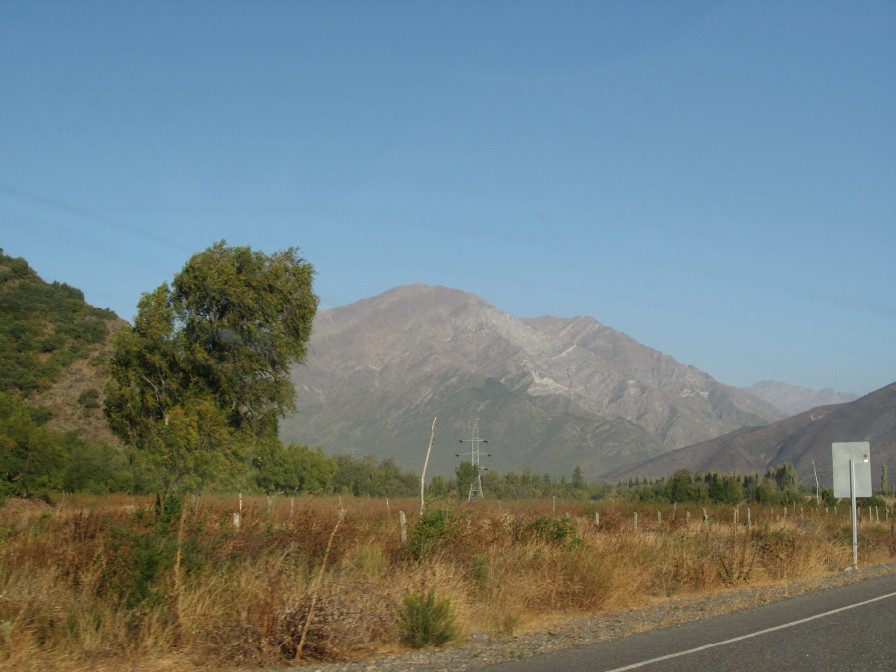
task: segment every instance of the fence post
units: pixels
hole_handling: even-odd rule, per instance
[[[703,514],[703,524],[704,526],[708,525],[708,515],[705,507],[704,506],[702,510]]]
[[[662,522],[662,512],[659,510],[657,510],[657,525],[660,526]]]
[[[406,543],[407,541],[406,516],[404,511],[400,510],[399,513],[400,537],[401,543]]]
[[[747,506],[747,525],[748,529],[751,529],[752,525],[751,516],[751,510],[749,506]]]
[[[243,505],[242,499],[242,495],[243,494],[239,493],[238,506],[238,511],[233,513],[232,519],[233,523],[233,527],[238,531],[241,525],[241,517]]]
[[[634,512],[633,517],[633,530],[637,532],[638,526],[638,516],[637,512]]]

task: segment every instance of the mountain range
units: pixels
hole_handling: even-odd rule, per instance
[[[710,375],[640,343],[588,317],[519,319],[503,312],[472,294],[438,286],[408,285],[343,307],[321,310],[315,319],[306,365],[294,369],[298,411],[280,424],[283,440],[323,446],[328,452],[349,451],[378,458],[393,457],[402,467],[421,470],[433,420],[437,417],[437,438],[428,474],[453,474],[475,420],[481,435],[489,440],[490,458],[483,457],[482,465],[504,471],[528,468],[537,473],[568,476],[577,465],[588,479],[748,426],[765,426],[786,415],[753,393],[717,382]]]
[[[631,476],[666,475],[681,467],[697,471],[760,471],[787,461],[795,464],[803,482],[817,474],[822,482],[829,482],[831,441],[869,440],[872,444],[872,465],[896,471],[896,383],[858,399],[828,390],[814,391],[765,380],[745,390],[723,385],[705,373],[639,343],[589,317],[517,319],[469,293],[442,287],[411,285],[316,315],[306,365],[293,367],[298,411],[281,422],[283,440],[323,447],[328,454],[347,452],[376,459],[394,458],[403,468],[421,471],[434,417],[438,417],[435,444],[427,475],[452,475],[460,460],[468,459],[474,419],[484,443],[482,465],[503,472],[528,470],[557,476],[570,475],[577,465],[588,480],[615,480]],[[80,291],[63,283],[45,284],[22,259],[6,258],[0,249],[0,312],[5,338],[3,390],[20,390],[30,404],[48,411],[50,428],[118,446],[102,416],[102,393],[112,334],[127,324],[112,313],[87,306]],[[45,338],[37,349],[33,339]]]
[[[832,471],[831,444],[835,442],[866,441],[870,442],[873,483],[876,488],[885,465],[890,475],[896,471],[896,382],[851,402],[818,407],[764,427],[744,428],[716,438],[677,450],[628,468],[616,470],[607,475],[612,480],[622,480],[636,476],[656,477],[671,474],[677,469],[686,468],[696,472],[765,472],[767,468],[789,463],[795,465],[801,484],[814,483],[816,475],[821,487],[832,486]]]
[[[837,392],[830,388],[825,388],[821,390],[813,390],[803,387],[790,385],[782,382],[764,380],[745,388],[747,391],[767,401],[790,417],[819,406],[838,404],[858,400],[858,395],[851,393]]]

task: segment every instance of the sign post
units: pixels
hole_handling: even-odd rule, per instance
[[[870,458],[870,442],[842,442],[832,444],[832,450],[834,493],[835,497],[850,497],[851,506],[852,544],[852,569],[856,569],[858,557],[857,548],[857,497],[872,497]]]

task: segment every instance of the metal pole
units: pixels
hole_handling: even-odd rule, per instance
[[[850,488],[851,510],[852,540],[852,569],[857,569],[857,506],[855,488],[855,477],[854,462],[850,458],[849,462],[850,474]]]

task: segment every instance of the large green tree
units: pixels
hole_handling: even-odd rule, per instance
[[[192,257],[172,281],[141,297],[133,326],[118,333],[111,363],[104,410],[113,431],[157,468],[165,489],[196,488],[233,472],[234,467],[256,443],[276,439],[280,417],[295,408],[295,394],[289,376],[292,363],[303,362],[318,299],[311,288],[315,269],[292,248],[270,255],[244,247],[230,247],[223,241]]]

